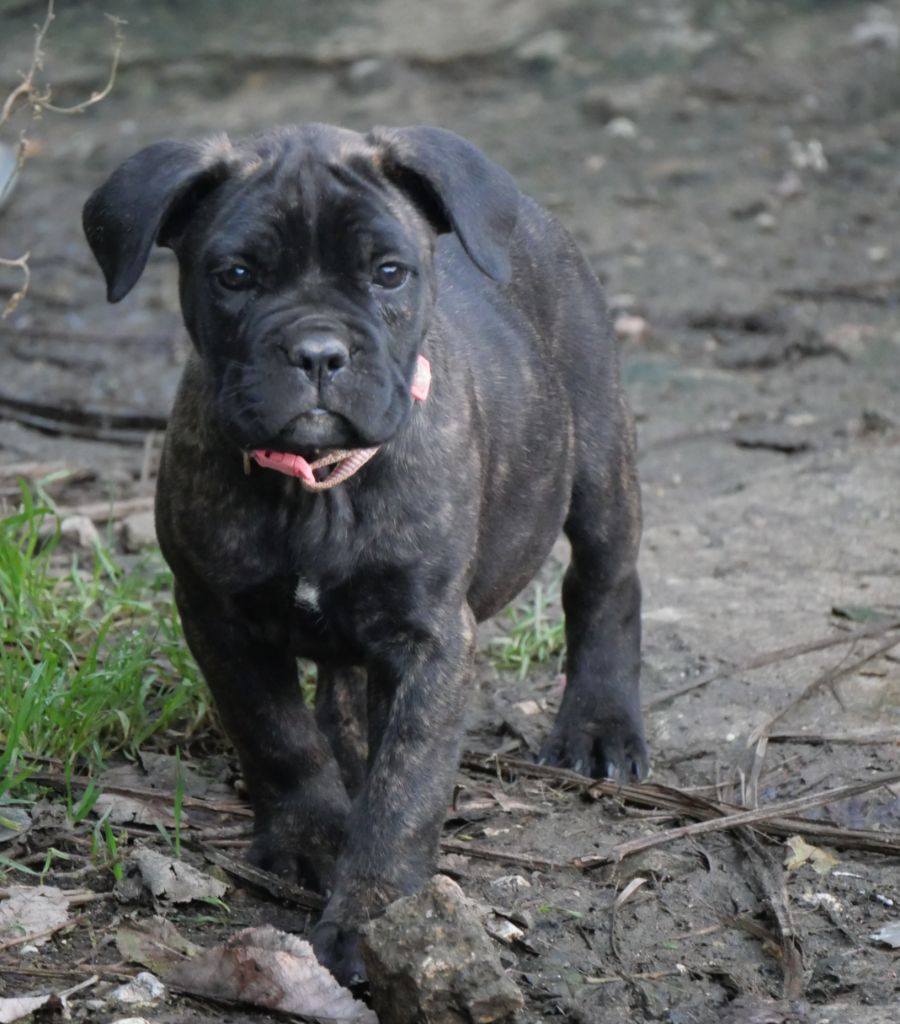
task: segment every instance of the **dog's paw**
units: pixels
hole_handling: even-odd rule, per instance
[[[294,883],[326,894],[330,889],[335,875],[337,852],[343,833],[342,821],[334,823],[334,827],[328,830],[296,827],[296,823],[283,819],[267,828],[258,829],[247,854],[248,861],[254,866],[279,876]]]
[[[338,982],[348,988],[354,988],[365,983],[367,979],[365,966],[361,952],[360,937],[357,930],[346,928],[331,920],[322,920],[315,927],[312,934],[312,945],[317,958],[322,965],[329,970]]]
[[[606,778],[620,782],[639,782],[647,776],[649,769],[648,751],[641,727],[622,717],[609,717],[601,721],[568,723],[557,720],[539,755],[539,762],[571,770],[592,778]]]

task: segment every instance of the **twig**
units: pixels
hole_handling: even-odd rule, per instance
[[[200,844],[200,848],[206,858],[232,875],[263,889],[273,896],[309,910],[321,910],[327,901],[319,894],[288,881],[270,872],[257,868],[243,860],[232,856],[205,843]]]
[[[17,258],[0,258],[0,266],[17,269],[22,273],[22,281],[19,288],[12,294],[5,304],[0,317],[4,318],[12,314],[24,298],[29,288],[31,280],[31,271],[29,265],[30,251]]]
[[[46,938],[66,929],[78,926],[87,920],[87,915],[82,915],[67,920],[61,923],[40,932],[35,933],[10,939],[0,943],[0,951],[15,947],[19,945],[33,942],[40,939]]]
[[[122,519],[135,513],[151,511],[155,502],[152,496],[141,496],[133,498],[88,503],[76,506],[58,507],[57,514],[62,518],[73,516],[85,516],[94,522],[101,523]]]
[[[817,285],[800,285],[775,289],[777,294],[786,298],[799,299],[853,301],[884,306],[895,292],[900,278],[888,278],[886,279],[839,284],[824,283]]]
[[[156,414],[132,411],[118,412],[87,407],[67,406],[46,402],[39,402],[18,397],[0,392],[0,411],[7,413],[22,413],[45,420],[62,424],[71,424],[107,430],[114,429],[138,431],[142,432],[166,429],[167,417]]]
[[[528,870],[548,872],[566,870],[575,865],[553,861],[527,855],[494,850],[466,842],[450,840],[443,840],[440,845],[441,851],[449,853],[457,853],[476,858],[518,866]]]
[[[114,37],[114,47],[108,81],[102,89],[94,91],[87,100],[69,107],[56,106],[51,101],[51,88],[49,84],[37,85],[36,77],[43,68],[45,54],[43,48],[46,36],[55,17],[54,0],[48,0],[44,21],[36,30],[30,65],[21,82],[9,94],[0,109],[0,127],[10,119],[21,101],[31,105],[33,117],[40,115],[44,110],[60,114],[73,114],[82,113],[108,96],[113,87],[124,41],[122,26],[126,23],[115,16],[107,15],[113,27]],[[31,282],[31,272],[28,263],[30,252],[15,259],[0,258],[0,265],[19,269],[24,277],[21,286],[6,302],[0,315],[0,319],[8,317],[24,298]],[[25,158],[25,139],[23,131],[20,137],[18,160],[20,167]]]
[[[777,943],[781,951],[781,965],[783,976],[783,999],[796,1000],[802,998],[805,988],[802,952],[798,943],[781,865],[763,848],[749,828],[738,828],[736,832],[738,840],[742,846],[753,870],[763,900],[771,910],[777,926]]]
[[[774,818],[787,818],[802,811],[861,794],[884,785],[891,785],[900,781],[900,773],[889,773],[872,780],[851,784],[760,808],[741,811],[666,830],[619,844],[611,848],[607,853],[575,858],[573,866],[586,870],[606,864],[617,863],[627,857],[686,837],[745,826],[758,826]],[[803,823],[800,819],[798,831],[802,831]]]
[[[484,756],[468,753],[463,756],[463,767],[496,775],[498,769],[559,784],[569,789],[576,788],[588,797],[604,795],[619,799],[624,802],[668,812],[675,816],[705,821],[729,815],[743,809],[731,804],[708,800],[697,794],[651,783],[640,785],[619,784],[603,780],[593,780],[567,770],[533,763],[505,756],[492,757],[486,762]],[[900,833],[883,831],[849,829],[803,818],[781,816],[781,810],[776,806],[769,809],[778,816],[755,823],[756,830],[775,837],[784,837],[799,833],[840,848],[900,856]]]
[[[27,977],[44,977],[51,978],[68,977],[86,974],[93,976],[103,975],[115,978],[126,979],[132,979],[138,972],[137,968],[132,969],[123,964],[104,965],[90,964],[74,964],[64,968],[40,968],[24,966],[19,962],[5,962],[0,964],[3,976],[20,975]]]
[[[748,740],[748,746],[761,741],[766,738],[773,727],[782,720],[797,706],[820,689],[831,686],[840,679],[852,673],[870,661],[900,644],[900,636],[888,640],[861,657],[850,663],[843,662],[824,671],[805,687],[798,696],[773,716],[752,731]]]
[[[218,803],[201,798],[184,795],[182,804],[186,807],[194,806],[216,813],[253,818],[253,810],[243,803]],[[133,796],[152,801],[164,801],[172,799],[173,794],[141,787],[130,787],[103,783],[100,788],[105,792],[129,796]],[[67,780],[62,776],[46,772],[29,773],[29,782],[34,782],[50,786],[64,792],[69,785],[86,788],[92,780],[79,777],[72,777]]]
[[[817,651],[845,644],[852,644],[859,640],[879,636],[900,628],[900,619],[893,619],[886,622],[875,624],[860,630],[837,636],[831,636],[801,644],[789,646],[764,653],[737,666],[715,670],[692,683],[675,691],[659,695],[643,705],[645,711],[655,710],[666,705],[680,697],[705,687],[713,682],[729,676],[755,670]]]

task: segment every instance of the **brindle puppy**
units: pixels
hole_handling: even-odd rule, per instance
[[[183,316],[194,344],[170,420],[157,493],[157,530],[173,574],[185,632],[241,760],[256,814],[252,859],[264,868],[296,875],[330,895],[314,939],[319,958],[345,982],[362,974],[356,927],[395,898],[416,891],[431,873],[460,750],[466,693],[472,678],[475,624],[506,605],[537,572],[562,527],[572,543],[572,561],[564,582],[568,686],[542,758],[592,776],[640,780],[648,768],[639,706],[640,588],[635,566],[641,522],[631,420],[622,395],[605,306],[595,277],[565,230],[476,148],[447,131],[423,127],[356,133],[314,124],[245,140],[167,141],[148,147],[124,163],[86,203],[83,224],[115,303],[133,288],[155,242],[178,255]],[[298,656],[319,666],[315,712],[306,707],[297,683]]]

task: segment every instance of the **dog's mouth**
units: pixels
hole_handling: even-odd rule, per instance
[[[335,487],[351,477],[369,461],[378,451],[380,446],[352,448],[328,448],[324,445],[320,448],[304,449],[304,454],[272,448],[255,448],[244,452],[244,471],[250,473],[252,460],[262,467],[274,470],[299,479],[306,490],[321,491]],[[429,394],[431,382],[431,371],[429,361],[419,354],[410,393],[415,401],[424,402]],[[318,409],[302,415],[306,427],[310,421],[328,421],[331,417],[326,411]],[[304,430],[305,435],[309,436],[308,430]]]
[[[248,457],[264,468],[269,468],[299,479],[307,490],[318,491],[329,489],[343,482],[353,475],[375,455],[380,448],[374,447],[332,451],[310,462],[301,455],[264,449],[251,450]]]

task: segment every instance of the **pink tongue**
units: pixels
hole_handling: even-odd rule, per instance
[[[301,478],[312,490],[323,490],[342,482],[353,474],[373,456],[378,449],[374,447],[346,451],[332,452],[311,464],[298,454],[257,449],[250,452],[250,457],[262,467],[274,469],[284,474]],[[424,402],[428,397],[431,385],[431,367],[426,357],[419,354],[410,393],[414,400]],[[342,463],[325,481],[318,481],[314,474],[314,469]]]
[[[310,463],[300,455],[290,453],[262,450],[255,450],[252,454],[253,459],[261,466],[277,470],[285,474],[297,477],[312,485],[317,483]]]

